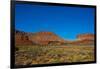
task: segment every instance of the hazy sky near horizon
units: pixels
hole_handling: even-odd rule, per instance
[[[38,5],[22,4],[16,4],[15,7],[15,27],[18,31],[19,30],[27,32],[34,32],[32,33],[37,32],[44,31],[53,32],[59,36],[65,39],[68,39],[73,40],[77,38],[75,37],[79,34],[88,33],[94,33],[94,19],[95,15],[94,11],[95,12],[94,8],[90,8],[70,7],[54,6],[46,6],[40,5],[42,6]]]

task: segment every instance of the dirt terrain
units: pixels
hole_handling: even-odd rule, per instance
[[[66,63],[77,62],[81,62],[90,61],[94,61],[94,46],[90,45],[91,46],[77,46],[74,45],[70,46],[17,46],[18,50],[17,48],[16,55],[14,56],[16,56],[15,60],[16,58],[16,66],[21,65],[29,65],[40,64],[44,64],[57,63],[61,63],[68,62]]]

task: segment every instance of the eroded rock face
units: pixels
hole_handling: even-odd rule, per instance
[[[63,39],[62,39],[55,34],[51,32],[43,32],[31,33],[27,33],[19,31],[16,31],[15,34],[15,44],[18,45],[29,45],[33,44],[44,45],[54,44],[61,45],[59,44],[63,43]]]
[[[33,43],[34,42],[30,41],[28,36],[27,33],[19,31],[15,31],[15,45],[32,45]]]
[[[67,44],[80,45],[94,45],[94,41],[95,35],[93,34],[79,34],[78,36],[77,34],[77,39],[73,41],[66,41]]]
[[[94,34],[80,34],[78,35],[76,40],[74,41],[68,41],[61,38],[55,34],[51,32],[42,32],[32,33],[28,33],[16,30],[15,35],[15,44],[18,45],[35,45],[33,44],[42,45],[56,45],[69,44],[94,44]]]
[[[94,34],[80,34],[77,36],[77,40],[70,43],[75,44],[84,44],[82,45],[87,44],[94,44],[94,36],[95,38]]]
[[[77,37],[77,39],[82,40],[94,40],[94,34],[79,34]]]
[[[69,44],[80,45],[93,45],[94,44],[94,40],[79,40],[75,41],[69,42]]]
[[[38,33],[33,34],[35,35],[29,36],[30,40],[38,44],[43,45],[47,45],[51,42],[59,43],[59,44],[64,40],[62,39],[55,34],[51,32],[36,32]]]

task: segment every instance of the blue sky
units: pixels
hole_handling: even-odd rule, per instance
[[[53,32],[59,36],[65,39],[68,39],[73,40],[77,38],[75,37],[79,34],[88,33],[94,33],[94,14],[95,16],[94,11],[95,11],[94,8],[87,8],[73,7],[51,6],[45,6],[26,4],[16,4],[15,13],[15,27],[18,31],[19,30],[27,32],[31,32],[35,33],[33,32],[46,31]]]

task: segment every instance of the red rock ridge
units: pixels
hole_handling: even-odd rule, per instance
[[[82,40],[94,40],[94,34],[79,34],[77,37],[77,39]]]
[[[42,45],[55,45],[68,44],[93,44],[94,42],[94,34],[81,34],[77,35],[77,39],[75,41],[65,40],[61,38],[55,34],[51,32],[42,32],[32,33],[28,33],[20,31],[17,30],[15,33],[15,45],[31,45],[35,44]]]

